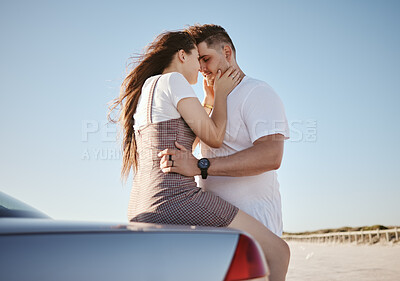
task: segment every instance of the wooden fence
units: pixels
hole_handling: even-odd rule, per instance
[[[343,232],[328,233],[320,234],[298,235],[283,235],[282,238],[287,241],[300,241],[304,242],[325,243],[351,243],[355,242],[356,244],[361,243],[375,243],[383,239],[387,242],[395,242],[399,241],[399,232],[400,232],[398,228],[392,228],[394,229],[379,230],[365,231]]]

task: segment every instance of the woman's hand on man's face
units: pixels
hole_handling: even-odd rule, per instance
[[[213,84],[209,85],[207,79],[205,78],[203,78],[203,89],[206,97],[214,99],[214,88]]]
[[[230,66],[224,74],[222,74],[222,70],[218,70],[216,77],[215,75],[214,88],[214,92],[218,95],[220,94],[225,95],[229,95],[230,92],[239,84],[240,80],[240,73],[239,69],[236,69],[232,66]]]

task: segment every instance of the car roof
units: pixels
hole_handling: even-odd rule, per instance
[[[242,232],[233,228],[210,227],[197,226],[177,225],[162,225],[147,223],[128,223],[130,224],[107,222],[95,222],[73,221],[61,221],[50,219],[26,218],[0,218],[0,235],[19,234],[56,233],[64,233],[107,232],[194,232],[233,233],[237,234]]]
[[[25,218],[50,218],[49,216],[42,212],[25,203],[10,196],[0,191],[0,218],[8,218],[12,217]]]

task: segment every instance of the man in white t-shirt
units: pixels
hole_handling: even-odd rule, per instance
[[[239,85],[229,94],[227,101],[227,118],[226,132],[222,146],[218,148],[212,148],[200,142],[202,160],[198,160],[177,143],[178,151],[166,151],[162,153],[163,157],[160,164],[164,172],[175,172],[188,176],[201,175],[198,182],[201,187],[216,194],[256,218],[278,236],[282,235],[282,219],[281,200],[276,170],[280,167],[283,154],[284,140],[289,138],[289,130],[284,108],[280,98],[267,83],[248,77],[240,69],[240,74],[243,78]],[[213,102],[213,80],[219,68],[224,73],[230,65],[239,70],[236,60],[236,52],[232,40],[222,27],[215,25],[195,25],[186,29],[196,38],[200,59],[201,71],[205,78],[204,87],[206,94],[203,104],[207,112],[211,113]],[[173,154],[171,159],[168,154]]]

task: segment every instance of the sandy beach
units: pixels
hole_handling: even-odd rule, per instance
[[[400,244],[383,244],[367,245],[345,244],[323,244],[300,242],[288,242],[291,250],[291,260],[287,277],[287,281],[300,281],[311,280],[316,281],[320,280],[329,281],[333,280],[370,281],[386,280],[395,281],[400,280]]]

